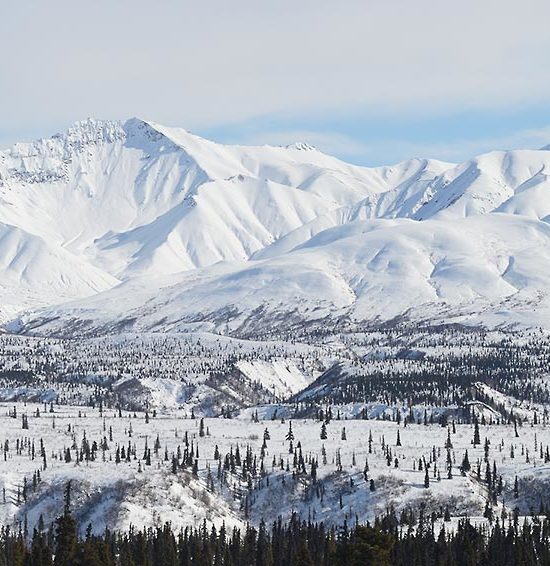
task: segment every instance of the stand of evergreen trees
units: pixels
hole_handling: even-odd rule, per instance
[[[22,336],[0,335],[0,385],[7,390],[31,385],[50,395],[53,388],[59,404],[73,404],[146,411],[148,399],[131,388],[112,388],[113,383],[123,375],[132,375],[138,378],[164,378],[179,381],[191,396],[198,383],[204,382],[214,393],[198,411],[205,414],[227,416],[240,407],[280,401],[271,391],[243,375],[237,364],[243,361],[293,360],[299,368],[322,367],[320,360],[326,356],[340,361],[290,401],[307,401],[321,406],[354,403],[380,403],[390,405],[426,405],[436,407],[462,406],[473,399],[484,401],[508,419],[506,407],[475,389],[476,383],[482,382],[515,399],[537,404],[550,404],[550,386],[546,377],[550,356],[550,339],[539,331],[487,332],[482,329],[455,326],[422,327],[417,324],[393,325],[350,324],[342,321],[334,325],[299,325],[287,332],[280,332],[279,325],[268,325],[264,333],[255,331],[233,337],[253,340],[245,346],[229,341],[205,340],[173,335],[165,335],[147,339],[129,338],[114,341],[107,338],[90,340],[36,339]],[[228,394],[222,394],[229,384],[235,396],[230,407],[224,407]],[[330,350],[334,338],[348,347]],[[100,373],[101,379],[87,379]]]
[[[490,527],[474,525],[466,519],[460,521],[455,529],[435,528],[434,521],[420,513],[419,520],[403,528],[392,511],[377,520],[373,526],[356,526],[350,529],[346,524],[340,529],[326,529],[322,523],[302,522],[296,515],[284,523],[281,518],[269,528],[263,523],[257,529],[249,525],[244,531],[208,528],[205,522],[198,528],[174,532],[169,524],[142,530],[131,529],[125,533],[106,532],[100,536],[94,535],[89,525],[84,538],[78,538],[77,524],[70,511],[70,483],[67,487],[64,511],[50,531],[45,531],[41,520],[30,537],[6,527],[0,528],[0,566],[360,566],[472,566],[476,565],[515,566],[550,565],[550,523],[547,518],[532,517],[521,525],[517,515],[501,523],[497,519]]]

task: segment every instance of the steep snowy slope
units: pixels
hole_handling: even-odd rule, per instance
[[[111,275],[111,283],[140,275],[162,275],[207,266],[222,260],[241,261],[295,229],[332,210],[352,205],[370,195],[389,190],[398,184],[414,181],[417,171],[405,164],[393,167],[370,169],[349,165],[303,144],[286,147],[252,147],[224,146],[200,138],[180,129],[169,128],[132,118],[125,123],[89,120],[77,123],[65,133],[29,144],[17,144],[9,150],[0,153],[0,220],[75,256],[85,271],[74,276],[87,278],[86,270],[100,270]],[[434,177],[448,166],[431,161],[425,168],[428,176]],[[27,306],[26,292],[21,289],[20,307]],[[62,292],[54,302],[66,300]],[[51,302],[51,293],[41,304]]]
[[[387,190],[408,175],[401,167],[372,169],[351,166],[307,146],[273,147],[230,147],[209,142],[180,129],[173,129],[133,119],[125,123],[88,121],[77,124],[65,134],[31,144],[20,144],[0,155],[1,208],[0,219],[61,245],[121,278],[138,273],[170,273],[210,264],[220,260],[241,260],[291,230],[327,211],[356,202],[367,195]]]
[[[58,246],[48,243],[38,236],[33,235],[13,226],[0,223],[0,320],[12,317],[22,307],[29,308],[92,295],[116,285],[118,280],[96,268]]]
[[[516,194],[525,184],[550,169],[550,153],[545,151],[523,150],[522,151],[492,152],[478,157],[447,171],[437,179],[431,183],[420,206],[416,208],[411,216],[416,219],[422,220],[436,215],[446,217],[459,217],[492,212]]]

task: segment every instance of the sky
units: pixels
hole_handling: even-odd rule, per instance
[[[455,162],[492,149],[537,148],[550,144],[550,2],[546,0],[313,0],[154,0],[28,0],[13,2],[0,1],[0,147],[51,135],[84,118],[124,119],[135,116],[172,126],[179,126],[219,142],[249,144],[281,144],[304,141],[354,163],[369,165],[392,163],[410,157],[432,157]]]

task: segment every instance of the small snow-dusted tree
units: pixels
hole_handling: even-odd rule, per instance
[[[450,434],[450,429],[447,430],[448,433],[447,438],[445,444],[445,448],[448,449],[452,449],[453,447]]]
[[[339,448],[336,452],[336,457],[335,461],[336,463],[336,467],[337,471],[341,472],[342,470],[342,466],[340,449]]]
[[[293,422],[289,421],[289,428],[287,434],[285,435],[285,439],[288,441],[292,442],[294,439],[294,434],[292,428],[292,423]]]

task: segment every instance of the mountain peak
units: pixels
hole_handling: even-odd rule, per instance
[[[300,151],[317,151],[316,147],[305,142],[296,142],[285,146],[286,149],[292,149]]]
[[[106,120],[89,117],[83,120],[76,121],[63,132],[59,132],[48,138],[42,138],[31,142],[17,143],[2,153],[13,158],[21,158],[30,157],[35,155],[54,156],[60,159],[65,159],[74,154],[80,153],[88,147],[121,142],[134,138],[143,139],[148,143],[153,142],[158,142],[168,137],[163,130],[163,127],[140,118],[134,117],[125,121],[117,120]],[[176,145],[173,140],[169,139],[172,144]],[[137,145],[142,145],[139,141]]]
[[[117,120],[106,120],[90,118],[76,122],[63,133],[52,136],[55,139],[61,139],[74,146],[91,144],[108,143],[112,143],[134,137],[143,137],[151,141],[158,141],[165,136],[162,127],[142,118],[132,117],[125,121]]]
[[[167,137],[163,131],[164,127],[151,121],[136,117],[132,117],[124,122],[122,126],[128,137],[145,137],[152,141],[157,141],[162,138]]]
[[[90,118],[76,122],[63,133],[58,133],[51,137],[54,139],[63,139],[73,143],[95,143],[100,141],[111,142],[124,138],[124,130],[121,121],[101,120]]]

